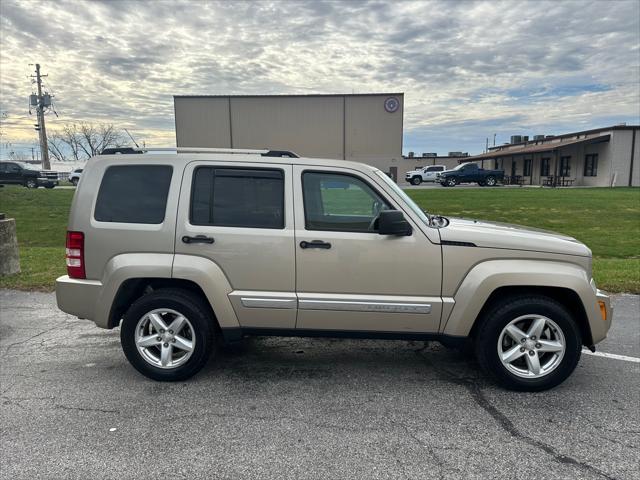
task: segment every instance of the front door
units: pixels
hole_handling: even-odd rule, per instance
[[[284,164],[244,163],[240,166],[232,162],[197,161],[188,164],[185,169],[176,228],[176,254],[193,255],[209,259],[221,268],[233,289],[229,296],[241,326],[259,328],[294,328],[296,319],[294,225],[292,198],[292,166]]]
[[[415,222],[405,215],[414,228],[410,236],[390,236],[377,234],[375,218],[382,209],[403,210],[403,206],[380,185],[384,182],[349,169],[294,166],[295,239],[296,257],[296,289],[298,297],[298,317],[296,327],[300,329],[415,333],[434,332],[438,330],[442,306],[441,293],[441,246],[431,243]]]

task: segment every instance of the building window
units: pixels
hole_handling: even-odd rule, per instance
[[[560,158],[560,171],[559,175],[562,177],[566,177],[570,176],[570,163],[571,157],[569,156],[564,156]]]
[[[540,175],[543,176],[549,176],[550,174],[550,159],[548,158],[542,158],[541,161],[541,170]]]
[[[496,157],[496,159],[494,159],[494,170],[498,170],[499,168],[499,161]]]
[[[590,176],[597,176],[598,160],[598,154],[585,154],[584,175],[585,177]]]
[[[532,160],[530,159],[524,159],[523,176],[527,176],[525,177],[531,176],[531,172]]]
[[[277,229],[284,229],[284,175],[282,169],[253,169],[205,167],[197,167],[193,177],[190,219],[192,225]]]

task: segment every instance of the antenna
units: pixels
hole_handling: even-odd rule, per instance
[[[137,143],[134,138],[126,128],[124,128],[124,130],[131,139],[134,144],[138,149],[140,148],[138,144]]]

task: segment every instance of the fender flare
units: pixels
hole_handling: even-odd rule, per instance
[[[122,284],[129,279],[138,278],[171,278],[171,268],[173,260],[173,254],[148,253],[128,253],[114,256],[106,263],[102,277],[102,287],[96,303],[95,317],[94,321],[99,327],[110,328],[111,309],[115,298]]]
[[[219,265],[207,258],[198,256],[190,255],[175,254],[173,263],[172,274],[172,278],[188,280],[198,284],[204,293],[215,315],[219,325],[222,329],[229,328],[240,328],[239,322],[228,295],[233,291],[233,289],[228,279]]]
[[[489,260],[475,265],[467,274],[454,295],[454,306],[447,319],[443,319],[442,333],[449,335],[468,336],[481,310],[493,292],[502,287],[547,287],[569,289],[576,293],[580,299],[587,315],[589,325],[592,330],[594,323],[598,317],[597,309],[596,293],[585,270],[577,265],[560,261],[520,260],[503,259],[505,260]]]

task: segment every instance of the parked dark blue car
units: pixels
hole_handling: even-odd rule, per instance
[[[495,186],[498,182],[502,182],[504,178],[504,170],[488,170],[480,168],[476,163],[468,162],[470,163],[463,163],[451,170],[441,172],[438,178],[440,185],[452,187],[460,183],[477,183],[481,186]]]

